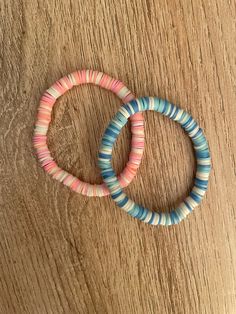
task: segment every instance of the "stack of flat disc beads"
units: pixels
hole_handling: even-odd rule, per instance
[[[167,101],[154,97],[146,97],[136,98],[126,86],[121,81],[101,72],[90,70],[82,70],[70,74],[62,78],[52,85],[43,95],[40,101],[34,133],[33,142],[39,161],[44,170],[48,173],[55,179],[63,183],[74,191],[90,197],[99,197],[110,195],[117,205],[133,217],[152,225],[163,225],[167,226],[179,223],[200,203],[207,189],[209,176],[211,168],[211,160],[207,140],[198,124],[189,113]],[[102,137],[99,151],[98,162],[103,180],[101,185],[86,183],[59,167],[51,155],[47,143],[47,134],[51,120],[53,107],[57,99],[74,86],[84,84],[94,84],[111,91],[119,97],[124,104],[120,108],[107,127]],[[144,122],[142,112],[148,110],[156,111],[180,124],[190,138],[193,144],[197,165],[197,169],[193,187],[188,197],[175,209],[170,212],[156,212],[148,209],[141,205],[137,204],[127,196],[123,190],[134,178],[141,162],[144,149]],[[131,148],[129,159],[125,168],[119,176],[117,176],[112,166],[112,152],[114,144],[123,127],[126,125],[129,118],[131,122],[131,131],[132,135]]]

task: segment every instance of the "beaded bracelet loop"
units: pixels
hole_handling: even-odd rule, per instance
[[[201,129],[193,118],[188,113],[174,105],[164,100],[159,99],[155,97],[144,97],[129,102],[123,105],[109,124],[103,136],[99,152],[99,165],[103,179],[111,193],[111,195],[116,204],[124,210],[130,215],[152,225],[163,225],[167,226],[178,223],[186,217],[201,201],[207,189],[208,183],[208,179],[211,167],[211,160],[207,141]],[[197,163],[197,170],[194,182],[194,186],[189,196],[175,209],[169,213],[165,212],[153,212],[142,206],[137,204],[125,194],[116,176],[111,163],[113,146],[123,126],[127,123],[127,119],[137,112],[147,111],[148,110],[153,110],[158,112],[179,123],[187,133],[191,139],[193,144]]]
[[[52,157],[47,144],[47,134],[51,118],[52,109],[57,99],[74,86],[89,83],[94,84],[111,91],[119,97],[124,102],[128,102],[134,98],[133,94],[128,89],[122,82],[109,76],[101,72],[90,70],[84,70],[80,71],[77,71],[62,78],[55,83],[45,92],[40,101],[34,133],[33,142],[36,153],[41,164],[45,171],[61,182],[72,189],[72,190],[87,196],[97,196],[101,197],[109,194],[109,191],[104,183],[100,185],[85,183],[66,171],[59,167]],[[118,178],[119,182],[122,187],[126,186],[131,182],[135,175],[140,164],[142,158],[144,147],[144,125],[142,113],[138,113],[131,117],[131,130],[132,134],[131,149],[128,162],[125,168]]]

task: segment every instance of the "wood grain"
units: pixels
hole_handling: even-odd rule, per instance
[[[236,208],[234,201],[236,186],[236,133],[235,129],[236,107],[236,1],[193,0],[189,1],[146,0],[128,1],[123,0],[79,1],[17,1],[1,0],[0,57],[1,66],[0,117],[0,313],[192,313],[235,314],[236,304]],[[181,224],[170,228],[151,227],[131,218],[114,205],[110,198],[86,198],[71,191],[44,173],[35,158],[31,140],[38,103],[42,92],[63,75],[82,68],[98,69],[124,81],[137,96],[156,95],[169,100],[191,112],[203,128],[209,141],[213,162],[209,190],[200,207]],[[73,89],[59,100],[54,111],[53,123],[50,129],[49,144],[54,157],[62,167],[85,180],[101,182],[96,162],[98,147],[104,129],[121,102],[112,94],[90,85]],[[164,208],[169,209],[185,197],[192,185],[195,168],[194,156],[190,142],[179,126],[157,114],[148,112],[146,117],[146,142],[145,155],[137,177],[127,189],[127,193],[137,201],[155,210]],[[118,172],[124,167],[129,149],[130,132],[127,126],[118,140],[114,153],[114,165]]]

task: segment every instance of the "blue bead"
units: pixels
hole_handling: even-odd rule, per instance
[[[194,193],[196,192],[192,191],[191,190],[190,195],[194,200],[195,201],[198,203],[200,203],[201,199],[202,198],[198,195]]]
[[[103,153],[99,153],[99,158],[107,159],[111,159],[111,155],[110,154],[108,155]]]
[[[191,212],[192,210],[192,208],[190,206],[187,202],[188,201],[184,201],[184,203]]]
[[[129,198],[126,196],[122,201],[118,201],[119,206],[122,207],[128,202]]]
[[[148,223],[148,224],[152,224],[154,220],[155,216],[155,212],[152,212],[152,214],[151,218]]]
[[[132,107],[135,113],[139,112],[139,109],[138,104],[136,100],[132,100],[130,103],[130,104]]]
[[[175,211],[174,210],[170,212],[170,216],[172,224],[175,224],[179,222],[179,218]]]
[[[132,114],[132,112],[128,105],[129,104],[124,104],[123,106],[127,111],[131,116]]]
[[[112,193],[111,195],[112,199],[116,199],[118,197],[123,193],[122,190],[119,191],[115,193]]]

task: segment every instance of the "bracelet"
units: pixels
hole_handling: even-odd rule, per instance
[[[211,168],[211,160],[207,141],[201,129],[191,115],[174,105],[165,100],[154,97],[145,97],[133,100],[123,105],[109,124],[103,136],[99,151],[99,165],[103,179],[110,191],[112,197],[116,204],[130,215],[152,225],[163,225],[167,226],[178,223],[186,217],[201,201],[207,189],[209,175]],[[170,212],[154,212],[136,203],[125,194],[120,184],[112,167],[111,161],[112,157],[112,148],[121,130],[126,123],[128,118],[138,112],[146,111],[153,110],[158,112],[179,123],[191,139],[194,147],[195,156],[197,161],[197,170],[194,182],[194,186],[188,197],[175,209]]]
[[[134,99],[134,96],[122,82],[113,78],[108,75],[101,72],[90,70],[83,70],[81,71],[77,71],[62,78],[55,83],[45,92],[40,101],[34,133],[33,144],[42,167],[55,179],[63,183],[74,191],[89,196],[97,196],[101,197],[109,194],[109,191],[104,183],[99,185],[86,183],[80,180],[71,174],[59,167],[52,157],[47,144],[47,134],[51,118],[52,109],[57,99],[74,86],[89,83],[94,84],[111,91],[119,97],[124,103]],[[131,117],[131,130],[132,134],[131,149],[128,162],[125,168],[118,178],[119,183],[123,187],[127,186],[133,179],[141,162],[144,148],[144,125],[142,113],[138,113]]]

